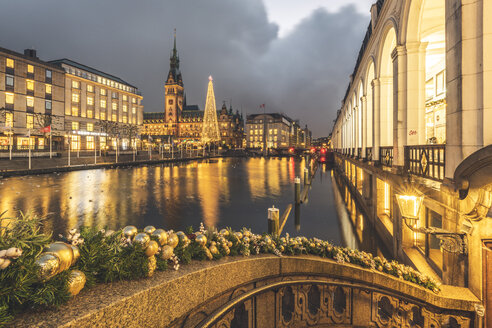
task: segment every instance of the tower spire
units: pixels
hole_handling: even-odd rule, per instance
[[[176,57],[177,55],[176,39],[176,28],[174,28],[174,42],[173,53],[173,57]]]

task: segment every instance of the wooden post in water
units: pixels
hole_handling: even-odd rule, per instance
[[[308,167],[304,168],[304,183],[305,185],[309,185],[310,183],[310,172],[308,168],[306,168]]]
[[[295,179],[295,204],[300,204],[300,192],[301,191],[300,184],[300,179],[301,178],[297,177]]]
[[[268,233],[272,235],[273,236],[278,236],[279,232],[279,209],[272,206],[273,207],[268,209]]]

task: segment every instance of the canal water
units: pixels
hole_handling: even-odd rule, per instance
[[[62,234],[71,228],[85,225],[117,229],[130,224],[140,227],[151,225],[167,229],[182,230],[191,225],[197,230],[201,221],[205,226],[228,227],[235,229],[247,227],[257,234],[267,231],[267,209],[273,206],[278,207],[281,215],[289,203],[294,203],[294,179],[298,176],[302,178],[305,163],[303,159],[287,158],[223,158],[189,163],[78,171],[45,175],[5,178],[0,181],[0,211],[6,211],[3,217],[15,217],[19,211],[30,212],[47,217],[44,230]],[[308,196],[308,202],[300,206],[300,222],[296,222],[294,208],[283,231],[295,236],[299,235],[322,238],[337,244],[350,244],[353,239],[346,223],[340,224],[335,198],[339,203],[344,201],[334,194],[332,174],[330,169],[321,164],[315,175]]]

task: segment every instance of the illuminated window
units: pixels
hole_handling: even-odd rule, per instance
[[[52,108],[52,104],[51,100],[45,100],[45,110],[51,110]]]
[[[14,94],[10,93],[6,93],[6,104],[13,104],[14,102]]]
[[[100,94],[105,96],[107,93],[106,94],[106,89],[100,89]]]
[[[135,104],[136,102],[136,98],[132,98],[132,103]]]
[[[127,101],[127,95],[123,95],[123,97],[122,95],[123,101]]]
[[[116,114],[112,114],[112,121],[116,122],[117,120],[117,115]]]
[[[116,102],[112,102],[112,108],[113,110],[117,110],[117,103]]]
[[[135,123],[136,125],[136,119],[134,116],[132,120],[134,125]]]
[[[78,103],[80,99],[80,95],[76,93],[72,93],[72,102],[77,103]]]
[[[72,122],[72,130],[78,130],[79,128],[79,122]]]
[[[6,85],[9,86],[14,87],[14,76],[8,75],[6,75]]]
[[[101,99],[100,102],[100,107],[102,108],[106,108],[106,100],[105,99]]]
[[[94,92],[94,88],[93,85],[87,85],[87,91],[90,92]]]
[[[123,123],[127,123],[127,116],[123,116],[122,121],[123,119]]]
[[[132,107],[132,114],[136,114],[136,107]]]
[[[34,98],[32,97],[26,97],[26,106],[29,107],[34,107]]]
[[[33,129],[34,125],[34,116],[30,114],[27,114],[26,117],[26,128],[29,129]]]
[[[106,113],[104,112],[100,112],[100,118],[101,120],[105,120],[106,118]]]
[[[8,113],[5,114],[5,126],[8,127],[13,127],[13,113],[6,112]]]
[[[78,107],[72,107],[72,116],[77,116],[79,115],[79,111]]]
[[[117,99],[118,97],[118,93],[116,92],[112,92],[112,98]]]
[[[77,89],[79,89],[80,85],[79,81],[72,80],[72,88]]]
[[[93,110],[88,109],[87,112],[87,117],[89,118],[93,118]]]
[[[128,111],[127,106],[125,103],[123,106],[123,112],[127,112]]]
[[[87,136],[86,139],[86,146],[87,150],[93,150],[94,148],[94,136]]]
[[[87,97],[87,105],[94,105],[94,98],[92,97]]]
[[[10,68],[14,68],[14,60],[10,58],[6,58],[6,66]]]
[[[27,72],[33,74],[34,72],[34,66],[29,64],[27,66]]]
[[[80,136],[71,136],[71,148],[72,150],[76,150],[80,148]]]
[[[33,91],[34,89],[34,81],[30,80],[26,80],[26,86],[27,90],[29,90]]]
[[[94,128],[94,127],[93,123],[87,123],[87,131],[92,132]]]
[[[51,94],[52,92],[52,86],[50,84],[46,84],[45,90],[46,94]]]

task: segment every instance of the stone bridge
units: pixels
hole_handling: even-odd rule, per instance
[[[212,262],[196,262],[182,266],[179,271],[157,272],[152,278],[99,285],[83,292],[57,310],[26,314],[17,319],[12,325],[26,327],[182,327],[376,327],[480,327],[481,319],[474,310],[479,300],[467,289],[460,287],[442,286],[442,291],[437,294],[413,284],[375,271],[312,256],[277,257],[272,255],[262,255],[249,257],[235,257]]]

